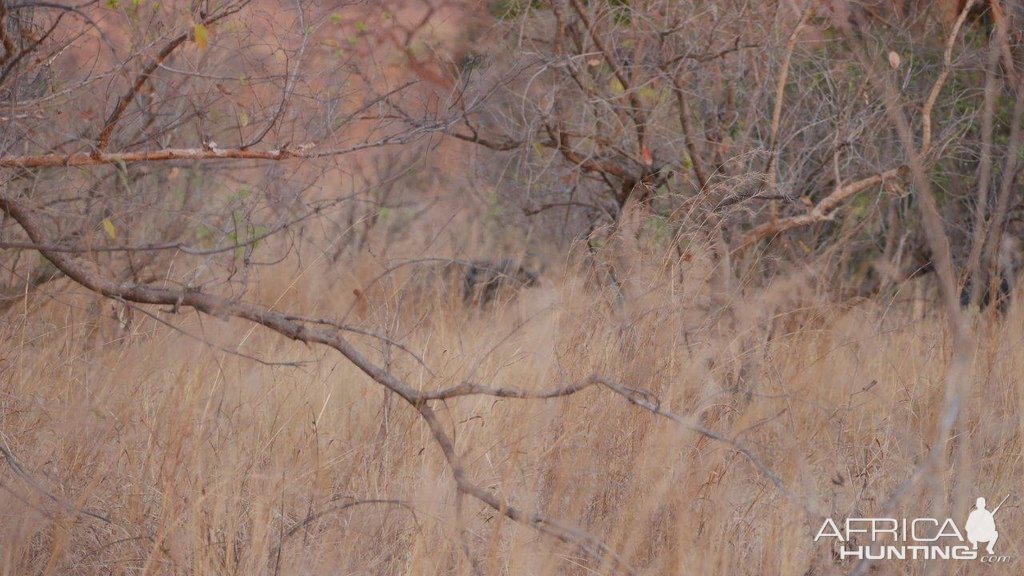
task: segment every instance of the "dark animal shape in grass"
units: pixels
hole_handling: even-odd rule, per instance
[[[458,270],[457,278],[461,278],[464,302],[482,306],[491,303],[502,294],[510,294],[522,289],[539,285],[539,276],[537,272],[511,259],[455,261],[450,264],[450,270]]]

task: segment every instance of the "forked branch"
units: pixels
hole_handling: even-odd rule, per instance
[[[904,177],[908,172],[908,166],[899,166],[873,176],[867,177],[838,188],[811,208],[807,213],[761,224],[746,234],[734,252],[741,252],[753,244],[762,239],[777,235],[791,229],[830,220],[834,217],[835,210],[844,202],[853,196],[873,187],[882,185],[886,180]]]
[[[612,391],[631,403],[709,439],[722,443],[743,455],[786,497],[814,516],[785,486],[781,479],[748,448],[734,440],[704,427],[691,418],[678,415],[663,408],[657,398],[646,392],[632,389],[598,375],[592,375],[578,382],[548,391],[536,392],[507,388],[494,388],[468,383],[435,392],[418,390],[370,360],[333,327],[312,319],[264,308],[193,289],[170,288],[158,285],[115,282],[107,278],[95,264],[72,253],[50,250],[44,223],[28,201],[0,197],[0,208],[22,227],[40,253],[71,279],[86,288],[107,297],[134,303],[191,308],[203,313],[223,318],[239,318],[262,326],[294,340],[325,345],[339,352],[374,381],[396,394],[417,411],[430,430],[452,472],[459,493],[469,495],[513,521],[529,526],[571,545],[577,546],[598,562],[611,562],[618,570],[633,573],[628,564],[601,540],[583,531],[539,514],[531,514],[511,506],[501,497],[483,488],[471,480],[450,436],[432,407],[430,402],[470,395],[484,395],[523,399],[564,397],[597,385]]]
[[[311,327],[283,313],[189,289],[174,289],[153,285],[115,282],[105,277],[95,264],[68,253],[40,250],[41,254],[78,284],[107,297],[140,304],[153,304],[192,308],[203,313],[223,318],[240,318],[260,325],[297,341],[322,344],[338,351],[374,381],[395,393],[415,409],[427,425],[451,469],[459,492],[470,495],[499,513],[518,523],[527,525],[569,544],[578,546],[598,562],[612,561],[622,571],[633,573],[629,566],[605,544],[594,536],[538,514],[529,514],[509,505],[505,500],[471,481],[449,435],[435,412],[421,393],[371,361],[337,331]],[[0,208],[9,215],[21,226],[32,241],[42,246],[48,245],[43,223],[32,208],[21,202],[0,196]]]
[[[184,43],[192,36],[193,31],[189,30],[180,34],[169,41],[136,77],[127,91],[118,100],[113,111],[105,123],[97,139],[96,148],[98,153],[104,152],[108,146],[114,131],[128,107],[135,99],[160,65]],[[208,16],[201,21],[202,25],[207,26],[238,12],[248,4],[248,0],[246,0]]]

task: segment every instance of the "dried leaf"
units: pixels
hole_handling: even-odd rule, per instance
[[[201,23],[196,23],[193,28],[193,37],[195,42],[200,49],[204,49],[207,47],[209,39],[209,31],[205,25]]]
[[[105,218],[101,223],[102,226],[107,235],[112,239],[116,239],[117,234],[115,226],[109,218]]]
[[[901,59],[899,55],[893,51],[888,52],[888,60],[891,67],[895,70],[899,68],[901,63]]]
[[[653,155],[651,150],[645,145],[641,149],[641,155],[643,163],[647,166],[653,166]]]

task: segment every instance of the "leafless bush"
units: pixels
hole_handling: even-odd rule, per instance
[[[806,335],[839,318],[829,303],[855,285],[862,295],[883,294],[924,267],[936,272],[952,351],[942,358],[928,423],[909,428],[926,448],[891,465],[887,491],[872,489],[887,511],[949,469],[950,445],[963,427],[977,340],[972,318],[959,307],[963,285],[972,307],[1013,281],[1012,227],[1024,135],[1019,2],[989,1],[986,21],[971,17],[981,3],[968,1],[950,16],[913,9],[912,3],[784,2],[497,2],[486,15],[461,2],[324,5],[240,0],[224,3],[3,3],[0,13],[0,159],[4,305],[87,294],[104,299],[121,332],[168,330],[225,355],[273,368],[308,369],[308,362],[256,354],[245,345],[256,326],[302,344],[325,367],[338,354],[354,380],[373,384],[383,399],[366,442],[391,451],[398,426],[404,451],[435,452],[429,472],[450,480],[446,502],[456,519],[446,529],[470,571],[485,573],[480,524],[511,522],[563,542],[589,569],[632,574],[637,539],[610,542],[588,527],[629,490],[627,461],[608,464],[616,479],[569,522],[553,518],[565,485],[554,468],[538,473],[541,497],[524,502],[477,464],[481,453],[463,443],[457,402],[541,401],[600,394],[651,418],[621,437],[641,444],[652,422],[664,422],[696,438],[691,459],[666,441],[653,452],[697,466],[709,444],[721,449],[712,474],[689,494],[697,502],[708,487],[735,473],[734,459],[778,507],[816,520],[822,513],[800,454],[786,450],[786,429],[775,428],[748,442],[749,431],[779,420],[793,405],[768,413],[754,401],[796,398],[772,371],[774,346],[823,345]],[[142,573],[184,567],[139,501],[117,516],[89,504],[89,491],[67,498],[25,467],[18,449],[1,450],[33,510],[57,524],[99,523],[96,541],[74,548],[78,564],[123,541],[145,542]],[[195,529],[226,571],[236,544],[255,542],[248,569],[276,573],[290,544],[328,515],[377,507],[412,512],[409,530],[424,531],[415,507],[398,497],[343,499],[335,493],[319,506],[248,512],[233,535]],[[501,228],[515,228],[550,256],[582,246],[594,271],[614,293],[609,307],[566,273],[556,284],[515,259],[483,259]],[[437,313],[407,292],[434,262],[458,301],[503,304],[472,314]],[[511,340],[536,348],[538,385],[506,380],[494,352]],[[479,213],[459,213],[471,196],[481,202],[485,232],[437,250],[442,231],[458,217],[473,224]],[[32,567],[50,551],[43,574],[61,570],[62,527],[52,539],[25,545]],[[453,157],[490,187],[435,195],[433,179],[456,181]],[[579,295],[589,305],[557,318],[547,309],[557,290]],[[956,486],[965,486],[972,458],[966,442],[957,448]],[[645,500],[660,526],[687,512]],[[843,384],[844,418],[851,418],[853,398],[876,386]],[[607,453],[631,452],[614,433],[597,439]],[[434,37],[453,20],[466,31],[448,45]],[[705,381],[672,380],[680,357]],[[243,336],[206,327],[212,317],[243,326]],[[377,538],[411,538],[403,525],[385,524]],[[523,336],[538,317],[550,323],[540,339]],[[484,345],[471,360],[459,359],[458,350]],[[157,435],[184,451],[180,434]],[[447,220],[426,217],[437,208],[452,210]],[[414,254],[391,257],[398,244]]]

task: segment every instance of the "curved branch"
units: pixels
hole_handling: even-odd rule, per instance
[[[566,543],[578,546],[596,561],[603,562],[610,559],[628,573],[633,573],[624,560],[599,539],[585,532],[538,514],[531,515],[511,506],[498,496],[472,482],[468,477],[461,459],[456,452],[451,438],[435,412],[423,397],[422,393],[371,361],[337,331],[312,328],[283,313],[228,299],[196,289],[173,289],[153,285],[115,282],[105,277],[94,263],[80,259],[69,254],[44,250],[40,253],[70,278],[84,287],[107,297],[142,304],[153,304],[192,308],[199,312],[223,318],[240,318],[265,327],[284,336],[301,342],[322,344],[339,352],[374,381],[395,393],[417,411],[429,428],[451,470],[459,492],[470,495],[497,512],[518,523],[526,525]],[[0,196],[0,208],[14,219],[25,231],[33,242],[46,245],[44,226],[30,206],[19,201]]]
[[[838,188],[812,208],[808,213],[765,223],[748,232],[733,252],[740,253],[753,244],[762,239],[796,228],[816,223],[830,220],[834,217],[833,212],[844,202],[853,196],[865,190],[881,184],[886,180],[904,177],[908,172],[908,166],[899,166],[873,176],[865,178]]]
[[[812,12],[813,4],[808,2],[803,11],[800,19],[788,37],[781,67],[776,84],[775,100],[771,119],[769,143],[769,158],[766,170],[768,190],[774,195],[777,191],[778,135],[781,119],[785,89],[788,78],[792,56],[795,49],[798,36],[805,26]]]
[[[106,516],[100,513],[83,508],[68,501],[52,493],[46,489],[22,467],[20,463],[6,445],[6,439],[0,437],[0,455],[2,455],[7,463],[9,468],[19,477],[36,491],[61,507],[77,516],[84,517],[90,517],[106,524],[111,524],[111,520]]]
[[[951,69],[952,51],[960,30],[976,0],[967,0],[960,14],[953,27],[947,40],[943,57],[943,68],[934,83],[921,111],[922,131],[922,141],[920,153],[922,157],[927,154],[931,146],[932,135],[931,116],[932,110],[942,89]]]
[[[422,532],[415,508],[403,500],[383,499],[354,500],[340,505],[334,503],[338,500],[332,498],[331,505],[321,510],[309,514],[280,536],[273,556],[280,562],[282,551],[286,540],[313,522],[329,514],[341,512],[362,505],[388,505],[400,507],[408,511],[417,527]]]
[[[418,523],[415,509],[411,505],[404,501],[391,499],[368,499],[366,500],[356,500],[339,505],[335,504],[311,514],[293,526],[284,533],[278,545],[278,551],[283,545],[285,540],[318,519],[330,513],[341,512],[347,509],[362,505],[391,505],[400,507],[409,511],[415,521]]]
[[[682,416],[663,408],[659,399],[651,393],[631,388],[597,374],[593,374],[576,382],[549,390],[533,391],[515,388],[495,388],[469,382],[465,382],[449,388],[431,392],[422,393],[423,398],[433,400],[454,398],[462,396],[479,395],[506,398],[529,399],[548,399],[569,396],[596,385],[604,387],[625,399],[632,404],[673,422],[708,439],[725,444],[742,455],[785,496],[803,509],[808,516],[816,518],[822,515],[812,511],[794,494],[787,489],[781,478],[746,446],[721,434],[701,425],[691,417]]]

